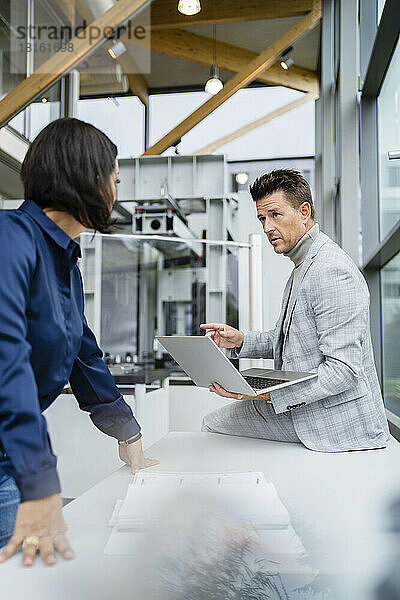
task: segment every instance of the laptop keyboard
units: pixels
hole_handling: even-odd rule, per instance
[[[268,388],[282,383],[286,383],[289,381],[285,380],[264,378],[248,376],[244,376],[244,378],[249,385],[254,389],[263,389]]]

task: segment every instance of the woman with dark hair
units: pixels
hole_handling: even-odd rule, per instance
[[[65,536],[66,526],[63,518],[59,479],[43,412],[61,393],[68,380],[81,409],[90,413],[90,418],[98,429],[118,440],[121,459],[130,465],[133,472],[158,463],[143,456],[140,427],[116,386],[84,316],[82,279],[77,263],[81,248],[74,240],[86,227],[108,234],[112,225],[111,212],[115,202],[118,177],[117,148],[104,133],[91,125],[75,119],[65,118],[50,123],[32,143],[23,162],[21,174],[25,190],[25,201],[18,210],[0,210],[0,548],[6,544],[0,556],[0,562],[7,560],[22,545],[24,566],[31,566],[38,550],[45,564],[54,565],[56,550],[67,560],[74,555]]]

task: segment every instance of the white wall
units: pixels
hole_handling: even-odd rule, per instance
[[[169,425],[170,431],[200,431],[203,417],[210,412],[220,407],[230,403],[230,400],[222,398],[204,388],[200,388],[195,386],[170,386],[170,398]]]
[[[118,456],[118,448],[116,440],[100,432],[92,423],[88,414],[80,410],[75,397],[71,394],[63,394],[44,412],[54,452],[58,458],[58,470],[61,482],[63,498],[75,498],[117,469],[123,465]],[[146,449],[164,436],[168,431],[169,407],[168,394],[163,388],[147,393],[144,399],[145,403],[140,406],[140,412],[137,416],[142,428],[143,436],[142,446]],[[134,396],[125,396],[125,399],[134,411]]]
[[[73,394],[62,394],[44,413],[48,424],[48,428],[54,452],[58,458],[58,470],[61,482],[63,497],[73,498],[78,496],[122,465],[118,455],[118,449],[116,441],[100,432],[92,423],[88,414],[80,410]]]

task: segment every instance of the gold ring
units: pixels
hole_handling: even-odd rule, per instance
[[[36,536],[29,536],[25,538],[23,542],[22,547],[23,551],[27,546],[34,546],[37,551],[40,545],[40,541],[38,537]]]

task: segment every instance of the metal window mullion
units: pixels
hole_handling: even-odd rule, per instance
[[[358,29],[357,12],[357,0],[340,0],[340,83],[339,87],[340,139],[340,193],[341,215],[341,240],[343,249],[350,255],[356,264],[360,265],[359,237],[360,223],[359,196],[359,157],[357,101],[358,72],[357,67],[357,33]]]
[[[34,12],[35,4],[34,0],[27,0],[27,27],[26,44],[27,48],[30,47],[30,51],[27,50],[26,63],[26,79],[34,72],[34,45],[35,41],[32,35],[32,30],[31,25],[34,26]],[[29,104],[24,111],[24,134],[27,139],[30,139],[31,133],[31,109]]]

